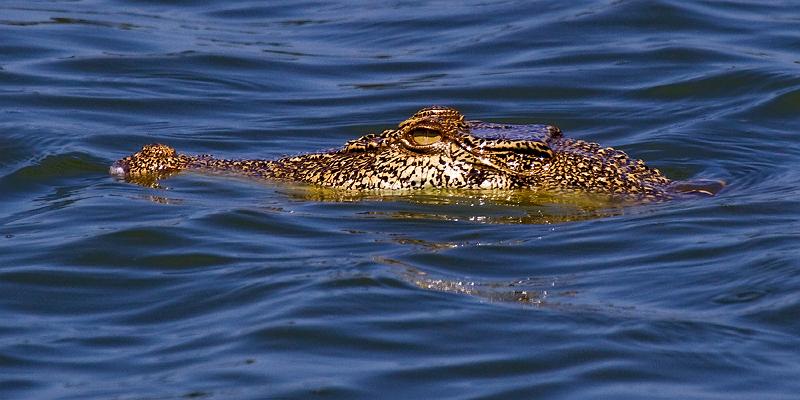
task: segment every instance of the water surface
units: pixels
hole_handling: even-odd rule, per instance
[[[121,1],[6,1],[0,4],[0,395],[5,399],[524,398],[794,399],[800,391],[800,253],[799,249],[800,10],[794,2],[577,1],[397,2]],[[652,204],[599,207],[591,200],[512,194],[434,192],[391,196],[342,196],[340,192],[185,173],[165,181],[161,190],[118,182],[107,174],[109,164],[149,142],[166,142],[182,151],[230,157],[268,158],[334,148],[359,135],[389,128],[418,109],[433,104],[456,106],[470,118],[496,122],[556,124],[568,135],[619,148],[678,179],[721,179],[729,184],[719,195]]]

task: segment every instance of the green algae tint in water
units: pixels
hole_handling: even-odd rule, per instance
[[[383,3],[240,2],[95,1],[0,3],[0,345],[0,399],[357,398],[725,398],[794,399],[800,391],[800,322],[799,207],[800,58],[796,50],[800,11],[793,2],[473,2]],[[421,107],[435,104],[458,107],[470,119],[523,124],[555,124],[570,136],[625,150],[677,180],[725,180],[729,185],[717,195],[648,204],[610,204],[591,196],[574,198],[517,192],[426,192],[393,195],[357,194],[189,173],[164,180],[160,189],[130,185],[107,176],[108,165],[147,143],[162,142],[188,153],[234,158],[270,158],[334,148],[365,133],[388,129]]]

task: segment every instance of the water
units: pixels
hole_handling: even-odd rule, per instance
[[[142,0],[136,1],[10,1],[0,5],[0,399],[529,398],[795,399],[800,391],[800,227],[800,145],[800,10],[795,2],[584,1],[494,2],[401,2],[367,3]],[[360,197],[226,177],[185,174],[164,181],[162,190],[131,185],[107,176],[108,164],[149,142],[164,142],[188,153],[212,153],[221,157],[268,158],[332,148],[364,133],[389,128],[421,107],[433,104],[457,106],[470,118],[499,122],[556,124],[568,135],[623,149],[677,179],[723,179],[729,186],[715,197],[598,209],[588,200],[442,192]]]

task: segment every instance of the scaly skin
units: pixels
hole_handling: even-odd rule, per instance
[[[339,151],[316,153],[272,160],[230,160],[180,154],[170,147],[162,144],[145,145],[139,152],[118,161],[111,167],[111,173],[140,184],[154,184],[157,180],[187,169],[216,172],[228,172],[271,180],[299,182],[351,190],[441,188],[488,189],[528,189],[544,191],[572,190],[649,198],[666,198],[673,192],[669,179],[640,160],[628,157],[624,152],[584,141],[564,138],[557,127],[540,125],[508,125],[469,121],[457,110],[444,107],[432,107],[421,110],[395,128],[379,134],[369,134],[349,142]]]

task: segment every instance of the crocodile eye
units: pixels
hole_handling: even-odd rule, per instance
[[[441,132],[437,130],[428,128],[421,127],[413,129],[410,133],[411,138],[416,145],[425,146],[431,145],[440,141],[441,141],[442,137]]]

